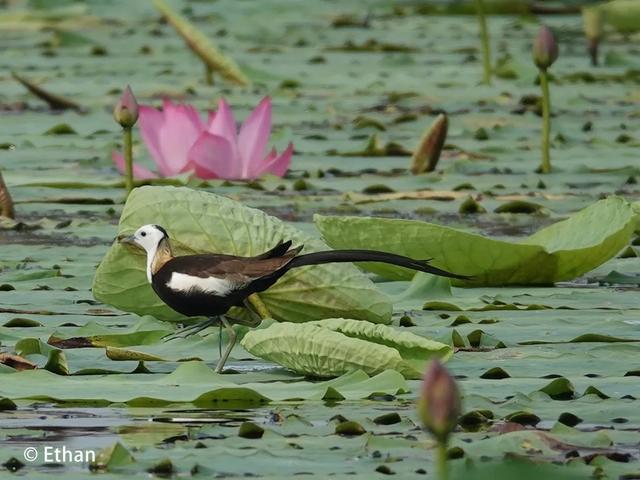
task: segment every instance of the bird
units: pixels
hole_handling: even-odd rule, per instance
[[[232,324],[245,322],[227,317],[227,312],[234,306],[243,306],[258,318],[247,299],[250,295],[267,290],[291,269],[320,264],[348,262],[381,262],[454,279],[468,279],[472,277],[452,273],[430,265],[428,260],[416,260],[405,256],[374,250],[331,250],[302,254],[303,245],[292,247],[292,240],[281,241],[271,249],[257,256],[247,257],[214,253],[174,256],[168,232],[161,225],[147,224],[138,228],[133,235],[118,237],[119,243],[146,250],[146,277],[152,288],[160,299],[173,310],[187,317],[208,317],[206,321],[182,330],[192,335],[216,323],[228,331],[229,342],[215,369],[216,373],[221,373],[235,343],[236,337]],[[262,319],[256,318],[255,324]]]

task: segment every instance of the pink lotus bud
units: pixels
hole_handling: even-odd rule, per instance
[[[437,360],[432,360],[428,366],[423,378],[421,398],[418,402],[418,414],[424,426],[431,432],[438,442],[445,443],[449,435],[455,427],[461,412],[461,403],[459,391],[455,381],[444,366]]]
[[[545,70],[553,64],[558,57],[558,45],[552,32],[548,27],[543,25],[540,29],[533,45],[533,58],[535,63],[540,69]]]
[[[138,104],[130,86],[127,86],[124,91],[119,101],[115,106],[113,114],[115,121],[125,128],[131,128],[137,122],[139,113]]]

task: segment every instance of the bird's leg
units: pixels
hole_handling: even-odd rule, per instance
[[[196,334],[205,329],[220,322],[217,317],[213,317],[206,320],[190,326],[181,328],[180,330],[171,334],[166,335],[162,338],[166,341],[169,341],[178,338],[185,338],[192,335]]]
[[[251,317],[252,317],[250,323],[247,323],[247,326],[251,327],[255,327],[259,325],[263,319],[260,316],[254,309],[252,305],[247,298],[243,302],[243,303],[245,307],[249,312]]]
[[[226,329],[228,333],[228,342],[227,346],[218,363],[215,369],[215,373],[221,373],[224,366],[235,344],[236,339],[236,335],[235,331],[232,326],[224,315],[220,315],[220,320]]]

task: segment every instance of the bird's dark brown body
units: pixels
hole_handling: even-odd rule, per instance
[[[265,290],[274,284],[287,270],[282,267],[290,262],[297,250],[286,256],[281,256],[274,258],[246,257],[239,257],[227,255],[211,254],[193,255],[173,258],[163,265],[153,277],[152,287],[158,296],[169,306],[176,311],[186,316],[204,316],[211,317],[224,314],[231,308],[235,306],[242,306],[245,299],[253,293]],[[211,292],[197,289],[192,289],[186,292],[177,292],[168,286],[171,281],[172,275],[177,271],[200,277],[207,276],[214,276],[227,279],[238,286],[225,295],[217,295]]]
[[[242,257],[218,254],[209,254],[193,255],[171,258],[153,275],[152,286],[157,295],[169,306],[181,314],[188,316],[206,316],[210,317],[224,314],[234,306],[242,306],[249,295],[266,290],[274,284],[290,269],[304,266],[338,262],[375,261],[389,263],[418,270],[456,278],[465,278],[431,266],[426,262],[384,252],[364,250],[337,250],[298,255],[302,247],[290,249],[291,241],[276,245],[272,250],[255,257]],[[196,287],[199,280],[205,283],[207,279],[219,279],[231,287],[220,293]],[[194,288],[177,290],[172,287],[173,276],[177,273],[188,276],[196,286]]]

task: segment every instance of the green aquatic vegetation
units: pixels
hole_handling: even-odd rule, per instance
[[[583,26],[587,43],[587,49],[593,66],[597,66],[599,62],[598,59],[598,53],[600,41],[603,34],[604,19],[605,15],[599,4],[595,6],[586,6],[582,8]]]
[[[554,36],[551,30],[547,27],[543,25],[540,29],[533,45],[533,60],[539,70],[539,78],[542,95],[542,116],[543,120],[542,133],[542,156],[541,173],[551,173],[550,146],[551,110],[551,106],[548,69],[558,58],[558,47]]]
[[[489,35],[485,12],[484,0],[475,0],[476,15],[477,15],[480,32],[480,37],[482,49],[483,67],[483,82],[489,86],[491,83],[491,59]]]
[[[123,145],[125,169],[125,182],[127,193],[129,193],[133,190],[134,182],[132,143],[132,129],[138,119],[139,113],[138,104],[129,86],[127,86],[123,92],[122,96],[114,108],[113,116],[115,121],[123,128]]]
[[[191,403],[200,407],[212,407],[226,402],[241,406],[258,405],[272,401],[297,400],[363,399],[376,392],[394,394],[401,392],[407,387],[400,373],[389,370],[372,377],[361,371],[354,371],[335,379],[322,382],[246,382],[236,383],[216,373],[202,362],[193,361],[183,363],[172,373],[158,377],[150,376],[142,378],[136,373],[129,374],[80,377],[70,376],[62,377],[46,370],[40,369],[4,374],[0,395],[15,400],[46,400],[59,403],[72,402],[79,404],[107,405],[118,403],[139,407],[146,407],[176,403]]]
[[[365,217],[334,217],[315,215],[315,222],[326,241],[334,248],[373,248],[418,258],[432,258],[435,266],[473,276],[470,285],[550,284],[554,282],[573,279],[597,267],[621,251],[628,243],[636,227],[637,215],[631,204],[619,197],[611,197],[598,202],[562,221],[540,230],[534,234],[515,243],[487,238],[476,234],[419,221]],[[410,279],[414,273],[400,268],[383,265],[363,264],[366,269],[392,279]],[[607,222],[601,222],[601,218],[607,218]]]
[[[354,370],[362,370],[370,375],[374,375],[390,369],[400,372],[405,378],[414,379],[419,378],[428,360],[434,358],[448,359],[452,353],[451,347],[407,332],[396,331],[394,328],[362,321],[340,318],[335,318],[301,324],[289,323],[275,323],[266,328],[257,329],[246,334],[241,343],[244,348],[254,355],[277,363],[298,373],[315,377],[335,377]]]

